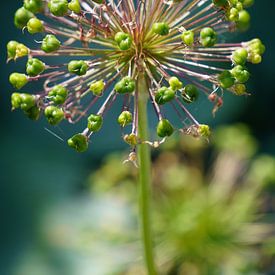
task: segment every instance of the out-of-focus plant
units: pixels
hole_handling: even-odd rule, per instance
[[[214,134],[214,142],[211,148],[203,141],[186,136],[179,139],[173,138],[155,153],[153,164],[153,209],[154,213],[153,228],[155,236],[156,262],[161,274],[215,275],[226,274],[230,275],[249,274],[272,274],[275,255],[275,234],[274,225],[275,195],[269,192],[275,189],[275,157],[257,154],[257,143],[246,126],[242,125],[220,127]],[[135,181],[136,169],[130,165],[121,163],[122,156],[118,154],[109,155],[100,168],[89,177],[87,184],[93,199],[87,198],[66,204],[51,212],[43,224],[43,243],[47,248],[56,253],[66,267],[69,260],[69,271],[63,268],[70,275],[76,274],[83,275],[90,274],[101,275],[112,274],[143,275],[145,271],[140,258],[140,245],[137,238],[136,225],[137,208],[135,202],[137,187]],[[18,273],[25,275],[30,273]]]

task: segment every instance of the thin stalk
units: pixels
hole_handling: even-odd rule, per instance
[[[138,146],[139,170],[139,207],[140,227],[143,244],[144,254],[147,271],[148,275],[155,275],[156,273],[154,264],[153,247],[152,243],[151,222],[150,209],[151,211],[151,157],[149,145],[143,143]],[[148,140],[148,130],[147,113],[148,93],[148,89],[145,77],[143,73],[139,73],[137,82],[138,100],[138,128],[139,138],[143,141]]]

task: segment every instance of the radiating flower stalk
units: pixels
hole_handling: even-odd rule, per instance
[[[213,114],[223,105],[223,92],[230,92],[239,96],[248,94],[246,84],[250,75],[246,67],[247,63],[259,64],[266,48],[258,38],[247,42],[226,44],[222,41],[226,34],[239,30],[245,30],[249,27],[250,15],[245,9],[253,4],[253,0],[91,0],[25,0],[22,7],[16,11],[14,21],[16,26],[36,36],[36,47],[32,48],[16,41],[10,41],[7,45],[8,61],[27,56],[26,73],[15,72],[10,75],[10,81],[14,88],[20,90],[29,82],[40,81],[44,87],[34,95],[24,92],[14,92],[11,97],[12,109],[21,109],[30,119],[37,120],[43,113],[50,125],[57,125],[65,119],[71,124],[86,119],[87,126],[81,133],[77,133],[68,139],[68,145],[80,153],[86,151],[93,134],[100,130],[107,112],[117,99],[122,98],[121,114],[117,114],[117,122],[121,128],[124,141],[130,145],[131,149],[129,160],[138,163],[140,171],[141,201],[141,221],[148,274],[156,274],[153,261],[152,242],[150,230],[150,153],[149,146],[157,147],[177,129],[182,133],[209,138],[210,132],[209,126],[198,122],[189,109],[189,105],[197,101],[198,97],[205,96],[213,103]],[[160,139],[149,139],[147,109],[151,105],[157,116],[156,134]],[[178,118],[178,122],[171,122],[165,115],[165,105],[171,106]],[[59,57],[67,57],[68,63],[56,64]],[[50,56],[56,59],[54,64],[50,64]]]

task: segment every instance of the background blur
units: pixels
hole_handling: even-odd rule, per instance
[[[0,239],[0,275],[46,275],[127,274],[122,267],[127,266],[128,274],[141,274],[138,259],[135,266],[129,267],[129,262],[139,258],[139,248],[136,242],[135,199],[134,170],[121,164],[124,156],[121,152],[127,152],[127,148],[121,140],[118,127],[113,127],[115,120],[111,110],[101,133],[94,137],[88,153],[77,154],[61,141],[46,131],[47,123],[43,120],[35,123],[27,119],[19,112],[10,112],[10,99],[11,87],[8,82],[8,76],[12,71],[24,71],[24,62],[6,64],[6,45],[9,40],[18,40],[28,44],[27,39],[13,24],[13,14],[22,1],[10,0],[1,2],[1,52],[0,56],[1,72],[0,121],[1,125],[0,160],[0,208],[1,214]],[[249,67],[252,75],[249,85],[252,96],[239,98],[229,95],[225,97],[224,106],[213,120],[209,108],[209,114],[203,113],[201,121],[209,124],[215,129],[222,125],[235,125],[240,122],[247,125],[228,128],[228,136],[219,137],[224,141],[244,135],[243,144],[228,143],[233,147],[237,146],[245,154],[234,159],[233,163],[241,161],[247,167],[245,177],[238,171],[231,171],[237,177],[229,182],[233,185],[240,182],[252,192],[251,197],[269,193],[264,199],[266,205],[259,211],[266,214],[265,224],[275,222],[273,213],[275,208],[273,199],[272,176],[275,171],[272,158],[260,159],[262,155],[275,155],[275,122],[274,118],[275,88],[275,58],[274,17],[275,1],[263,0],[257,2],[250,10],[252,17],[252,27],[246,34],[234,35],[233,39],[244,41],[259,36],[267,48],[262,65]],[[166,161],[172,161],[176,172],[180,165],[190,160],[187,170],[177,176],[188,179],[189,167],[192,171],[201,164],[205,170],[196,169],[197,177],[192,190],[186,189],[187,180],[179,185],[190,195],[213,191],[205,190],[204,183],[215,182],[215,172],[229,168],[220,160],[229,149],[219,146],[218,137],[211,149],[202,144],[193,145],[193,141],[172,141],[168,147],[170,155],[166,155],[162,150],[155,152],[155,171]],[[179,239],[185,246],[188,236],[171,228],[173,235],[165,238],[176,245],[159,249],[167,252],[165,256],[159,254],[159,262],[167,267],[166,274],[275,274],[272,257],[259,256],[260,251],[248,255],[250,259],[259,265],[237,272],[229,269],[224,273],[212,263],[197,265],[195,259],[204,259],[193,243],[188,251],[177,250]],[[159,217],[155,231],[163,238],[166,224],[173,224],[175,220],[167,221],[165,217]],[[72,128],[63,125],[53,131],[66,140]],[[262,226],[261,230],[253,229],[265,236],[272,236],[272,228]],[[163,213],[177,220],[177,213],[168,207]],[[172,259],[181,252],[181,258],[188,259],[186,266]],[[190,206],[182,205],[182,214],[187,207],[200,209],[196,201],[192,201]],[[275,254],[275,245],[266,245],[267,241],[264,246],[264,250]],[[252,178],[258,179],[253,172],[257,174],[262,181],[255,190]],[[267,175],[268,181],[256,173],[260,166]],[[257,247],[262,240],[242,240]],[[209,253],[220,254],[222,245],[213,248]],[[174,191],[163,187],[164,193],[174,198]],[[105,177],[108,173],[112,174],[116,171],[118,176],[110,179]],[[250,222],[254,220],[247,216],[237,222]],[[121,188],[116,189],[117,181],[125,182]],[[190,156],[182,159],[188,153],[186,148],[190,148]],[[166,184],[156,180],[156,185],[162,186]],[[232,213],[240,213],[232,205]],[[168,177],[172,184],[177,177]],[[220,257],[211,256],[220,263]],[[115,152],[119,155],[106,156]],[[258,158],[263,161],[254,163]],[[156,208],[156,213],[163,212]],[[204,228],[199,223],[197,228]],[[222,175],[216,175],[219,180]],[[214,211],[214,216],[220,215]],[[245,265],[250,266],[249,260]],[[254,214],[259,210],[255,208]],[[251,202],[246,205],[252,206]]]

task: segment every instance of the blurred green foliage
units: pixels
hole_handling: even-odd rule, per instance
[[[269,213],[275,206],[275,194],[267,192],[275,187],[275,157],[257,154],[257,142],[246,126],[239,124],[234,126],[220,127],[214,133],[212,146],[204,141],[187,136],[173,138],[157,151],[154,156],[153,169],[154,178],[153,183],[153,226],[155,238],[156,258],[160,274],[182,275],[257,274],[272,274],[275,258],[275,215]],[[45,259],[40,270],[47,270],[45,274],[87,275],[124,274],[130,275],[145,274],[142,267],[140,243],[138,239],[137,220],[137,201],[136,169],[132,163],[122,164],[123,154],[110,154],[98,170],[90,175],[86,185],[91,195],[83,195],[76,199],[72,199],[49,208],[41,224],[40,237],[40,252],[30,250],[30,254],[16,266],[14,275],[32,275],[33,269],[39,262],[38,255]]]

